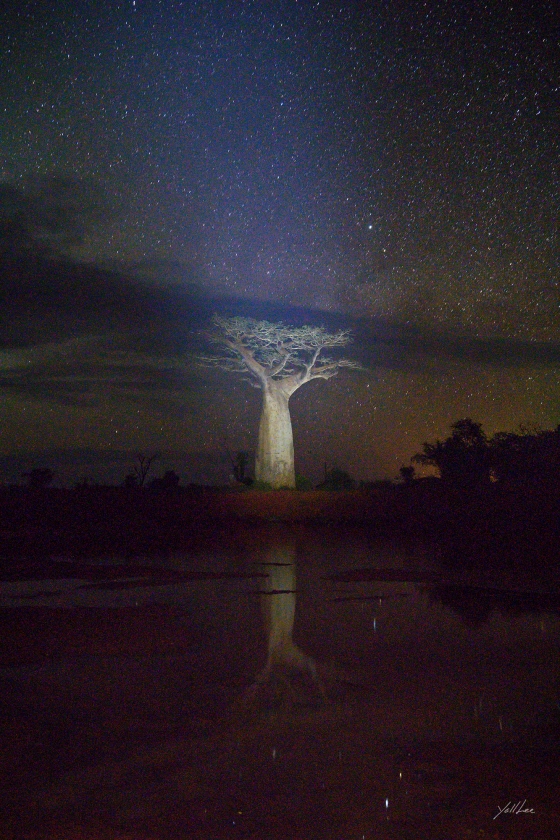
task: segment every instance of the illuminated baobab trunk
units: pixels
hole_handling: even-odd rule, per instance
[[[290,396],[304,384],[314,379],[329,379],[337,374],[341,367],[360,368],[357,363],[344,359],[338,360],[321,355],[326,348],[337,348],[345,345],[351,340],[348,331],[329,333],[321,327],[308,326],[296,328],[242,317],[226,318],[215,316],[214,323],[216,330],[211,336],[211,340],[222,347],[223,355],[199,356],[199,363],[244,375],[251,385],[262,390],[263,398],[255,472],[256,479],[275,488],[295,488],[294,448],[289,405]]]
[[[289,398],[283,391],[279,384],[272,381],[267,383],[263,391],[263,403],[259,429],[258,449],[256,457],[255,476],[257,481],[266,483],[276,488],[283,487],[295,487],[294,451],[292,425],[289,408]]]

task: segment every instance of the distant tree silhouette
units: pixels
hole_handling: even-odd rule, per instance
[[[399,472],[401,480],[404,485],[408,485],[412,484],[416,477],[415,472],[414,466],[406,466],[404,465],[400,467]]]
[[[235,481],[247,485],[253,484],[253,480],[248,475],[249,453],[245,451],[238,451],[234,457],[230,451],[226,441],[224,441],[225,449],[232,468],[232,473]]]
[[[498,432],[492,439],[490,443],[492,452],[492,471],[495,479],[501,483],[510,484],[529,484],[537,468],[536,459],[537,435],[511,432]]]
[[[560,426],[553,430],[528,430],[523,427],[517,432],[498,432],[489,441],[482,430],[482,426],[468,417],[451,425],[452,433],[446,440],[423,444],[423,452],[415,455],[411,460],[422,464],[436,467],[442,479],[456,486],[479,486],[491,480],[505,486],[525,487],[542,485],[551,486],[560,484]]]
[[[89,489],[95,486],[92,476],[85,476],[75,484],[75,490],[82,490]]]
[[[251,483],[251,480],[247,473],[249,458],[248,452],[242,451],[238,451],[236,454],[235,463],[233,467],[233,472],[236,480],[239,482],[247,485]]]
[[[136,479],[136,485],[141,487],[144,486],[147,476],[151,468],[152,462],[160,456],[156,453],[151,456],[148,456],[143,453],[139,453],[136,457],[137,462],[134,467],[134,475]]]
[[[413,456],[412,461],[425,465],[434,466],[439,472],[441,479],[450,484],[467,488],[482,484],[489,483],[491,466],[491,451],[485,434],[480,423],[474,421],[470,418],[464,418],[451,425],[452,433],[445,441],[437,440],[433,443],[423,443],[423,452]]]
[[[530,432],[522,427],[519,433],[511,432],[499,432],[490,441],[493,475],[496,481],[505,485],[526,486],[534,486],[540,484],[557,484],[560,480],[560,425],[554,430],[534,430]]]
[[[337,467],[335,467],[325,472],[325,478],[317,487],[317,489],[338,491],[345,490],[352,490],[356,488],[356,483],[347,472]]]
[[[42,489],[48,487],[54,481],[54,474],[52,470],[48,468],[35,468],[28,472],[22,473],[22,477],[27,478],[27,486],[31,489]]]
[[[366,492],[381,490],[388,490],[394,487],[393,481],[387,477],[383,479],[378,479],[367,481],[362,480],[359,485],[360,489]]]
[[[155,490],[172,490],[178,488],[180,481],[180,477],[174,470],[170,470],[165,473],[163,477],[157,477],[151,480],[149,484],[149,488]]]

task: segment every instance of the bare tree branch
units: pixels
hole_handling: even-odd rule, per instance
[[[264,387],[269,380],[284,383],[285,390],[291,393],[304,383],[317,378],[328,379],[336,375],[340,368],[362,369],[358,362],[347,359],[335,359],[321,355],[326,349],[343,347],[352,341],[349,331],[341,330],[335,333],[330,333],[320,326],[288,327],[281,323],[274,323],[237,316],[230,318],[215,316],[213,321],[215,329],[209,336],[210,340],[219,347],[221,352],[214,355],[203,355],[198,357],[199,364],[218,368],[233,373],[250,374],[256,387]]]
[[[136,459],[138,463],[134,465],[134,475],[135,475],[139,486],[143,486],[151,467],[152,462],[158,458],[159,454],[155,452],[152,456],[148,456],[143,453],[137,453]]]
[[[200,364],[239,374],[253,386],[261,389],[263,398],[255,465],[255,479],[274,488],[296,487],[293,436],[289,407],[289,398],[300,386],[313,379],[331,379],[342,368],[360,369],[361,365],[349,359],[339,359],[327,355],[327,351],[343,347],[351,341],[350,333],[346,330],[330,333],[322,327],[288,327],[283,324],[240,317],[225,318],[214,316],[214,332],[206,336],[216,347],[217,353],[197,357]]]

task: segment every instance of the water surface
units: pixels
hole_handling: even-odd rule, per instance
[[[18,580],[3,581],[1,596],[4,802],[8,828],[31,837],[355,838],[560,837],[558,759],[560,755],[560,599],[556,590],[523,574],[440,569],[429,549],[376,539],[357,530],[267,527],[224,533],[191,553],[133,559],[110,557],[28,566],[22,561]]]

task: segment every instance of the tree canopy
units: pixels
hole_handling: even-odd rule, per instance
[[[209,336],[212,343],[220,346],[222,353],[199,356],[199,363],[243,375],[250,374],[249,382],[256,387],[262,387],[268,380],[281,381],[290,394],[301,385],[313,379],[329,379],[337,374],[341,367],[360,369],[361,365],[355,361],[347,359],[336,359],[323,353],[328,349],[343,347],[352,341],[349,331],[343,330],[331,333],[321,327],[306,326],[297,327],[239,316],[228,318],[215,316],[213,322],[215,329]]]
[[[451,426],[452,434],[444,441],[437,440],[433,443],[424,442],[423,447],[423,452],[415,455],[411,460],[424,465],[436,466],[442,479],[456,485],[469,486],[486,483],[490,481],[491,457],[487,439],[481,425],[470,418],[464,418],[456,422]]]
[[[484,432],[481,425],[469,418],[465,418],[451,425],[452,434],[443,441],[437,440],[432,443],[424,442],[422,453],[415,454],[411,461],[436,467],[442,479],[456,486],[473,487],[492,482],[510,486],[547,485],[557,484],[560,473],[560,426],[553,430],[534,430],[530,432],[522,426],[519,432],[499,432],[489,439]]]
[[[255,465],[255,479],[274,488],[294,488],[296,484],[292,427],[289,409],[289,398],[300,386],[314,379],[331,379],[342,367],[360,369],[360,364],[352,360],[335,358],[323,351],[343,347],[351,341],[349,331],[342,330],[332,333],[321,327],[307,326],[297,327],[239,316],[226,318],[215,315],[213,321],[214,329],[209,338],[219,349],[220,353],[198,356],[199,363],[241,375],[262,392],[263,400]]]

